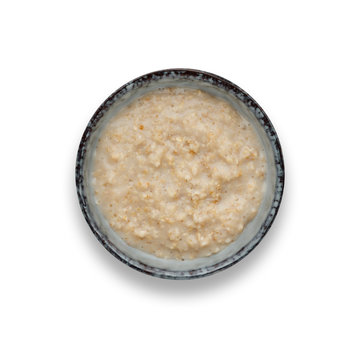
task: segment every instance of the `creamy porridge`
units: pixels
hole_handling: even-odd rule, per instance
[[[250,124],[244,119],[225,101],[202,91],[190,89],[169,88],[151,92],[135,101],[121,111],[107,124],[100,137],[95,153],[93,173],[93,186],[97,203],[110,225],[129,245],[162,258],[189,259],[211,255],[218,252],[233,241],[257,213],[263,196],[266,167],[265,155],[257,135]]]

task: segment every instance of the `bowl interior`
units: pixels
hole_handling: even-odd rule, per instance
[[[212,272],[220,263],[222,268],[227,266],[232,262],[236,261],[236,257],[243,256],[260,241],[270,225],[276,212],[273,204],[278,205],[281,199],[282,190],[277,189],[278,183],[279,169],[276,165],[276,148],[268,128],[273,126],[261,120],[266,116],[260,108],[247,101],[247,95],[215,81],[211,78],[204,77],[201,73],[196,76],[181,76],[181,74],[169,73],[159,77],[154,76],[149,79],[142,80],[140,78],[128,84],[115,93],[103,104],[90,122],[88,128],[88,134],[83,144],[84,149],[81,166],[83,183],[81,196],[86,200],[82,205],[88,221],[96,235],[107,246],[109,250],[122,260],[141,270],[147,269],[152,275],[157,270],[170,277],[177,272],[193,272],[196,268],[202,273]],[[107,123],[117,112],[135,99],[147,93],[163,87],[180,87],[200,89],[227,101],[246,119],[252,124],[259,137],[265,153],[267,166],[264,197],[256,217],[249,223],[235,241],[218,253],[208,257],[182,261],[170,259],[162,259],[129,246],[109,225],[96,204],[91,181],[94,152],[98,139]]]

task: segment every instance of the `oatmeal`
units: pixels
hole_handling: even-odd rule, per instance
[[[208,256],[218,252],[235,240],[258,211],[263,195],[266,166],[265,155],[257,135],[248,121],[241,117],[230,104],[205,92],[191,89],[167,88],[151,92],[138,99],[120,111],[106,126],[99,139],[94,157],[93,186],[97,203],[112,228],[131,246],[163,258],[186,259]]]

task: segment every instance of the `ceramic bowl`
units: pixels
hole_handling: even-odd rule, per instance
[[[284,165],[282,153],[278,137],[272,124],[263,110],[253,98],[235,84],[219,76],[199,70],[183,69],[170,69],[153,72],[139,77],[124,85],[107,98],[95,113],[88,124],[83,135],[78,151],[76,163],[76,186],[81,209],[89,226],[97,238],[106,249],[118,259],[129,266],[146,274],[162,278],[175,279],[187,279],[203,277],[225,269],[238,262],[253,250],[263,238],[272,224],[279,208],[284,188]],[[199,89],[226,100],[243,116],[251,123],[258,134],[265,149],[267,165],[266,188],[262,203],[256,216],[245,228],[238,238],[218,253],[208,257],[182,261],[170,259],[162,259],[129,246],[112,230],[96,204],[91,183],[91,171],[94,152],[100,133],[109,120],[122,108],[138,97],[148,92],[165,87],[185,87]]]

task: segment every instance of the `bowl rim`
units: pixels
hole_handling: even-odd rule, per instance
[[[271,226],[278,212],[284,191],[285,171],[284,161],[280,142],[276,132],[269,118],[260,106],[248,93],[232,82],[220,76],[205,71],[185,68],[171,68],[148,73],[132,80],[122,86],[110,95],[100,106],[89,121],[81,139],[76,158],[75,179],[79,204],[86,221],[99,242],[114,256],[119,260],[134,269],[141,272],[158,278],[179,280],[201,278],[224,270],[237,263],[246,256],[260,243]],[[139,87],[154,81],[165,78],[174,79],[199,79],[231,92],[254,114],[264,130],[271,144],[274,156],[274,163],[276,170],[275,195],[268,214],[257,233],[248,243],[234,254],[213,265],[201,267],[193,270],[171,270],[150,266],[139,261],[131,258],[118,249],[98,227],[89,210],[87,197],[85,193],[84,174],[84,162],[87,152],[87,145],[95,127],[114,102],[124,95],[135,86]]]

